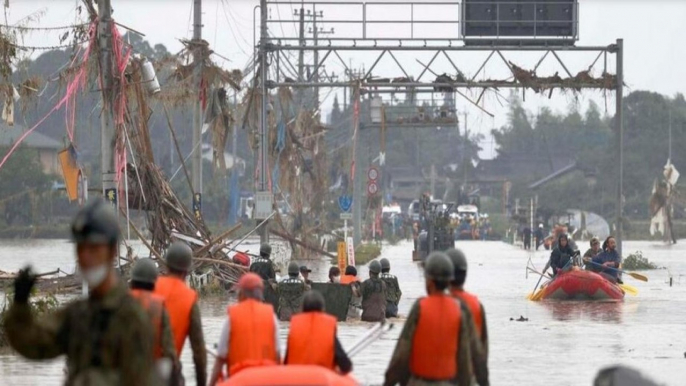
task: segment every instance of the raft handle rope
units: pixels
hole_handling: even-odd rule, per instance
[[[373,343],[380,338],[394,327],[394,323],[386,324],[385,322],[381,322],[372,328],[348,349],[347,356],[351,358],[358,354]]]

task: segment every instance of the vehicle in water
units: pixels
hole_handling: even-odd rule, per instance
[[[570,270],[559,274],[541,288],[540,293],[534,295],[533,300],[543,300],[547,299],[558,300],[592,300],[596,301],[621,300],[625,297],[625,293],[619,285],[605,278],[600,274],[577,267],[574,267]]]
[[[412,254],[413,261],[424,261],[429,254],[434,251],[444,251],[448,249],[453,248],[455,244],[454,229],[451,223],[450,214],[450,208],[441,201],[432,199],[428,194],[424,194],[419,202],[420,211],[419,216],[419,220],[417,220],[419,230],[418,239]]]

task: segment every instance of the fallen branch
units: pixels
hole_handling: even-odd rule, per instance
[[[271,233],[282,238],[294,243],[307,249],[320,254],[333,258],[337,257],[336,256],[328,252],[304,242],[296,239],[286,234],[276,230],[271,229],[270,232]]]

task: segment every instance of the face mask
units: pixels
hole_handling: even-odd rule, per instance
[[[82,270],[81,273],[82,278],[87,282],[90,288],[97,288],[107,277],[109,272],[107,264],[105,264],[85,270]]]
[[[336,283],[340,283],[340,278],[341,280],[340,276],[337,276],[333,277],[333,282]]]

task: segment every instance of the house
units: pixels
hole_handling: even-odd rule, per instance
[[[34,131],[23,140],[22,146],[37,150],[38,155],[38,159],[42,166],[44,173],[54,175],[61,175],[62,170],[56,153],[65,147],[60,142],[45,135]],[[26,131],[24,127],[20,125],[9,126],[3,122],[0,125],[0,148],[8,149],[12,147],[18,138],[20,138]]]

